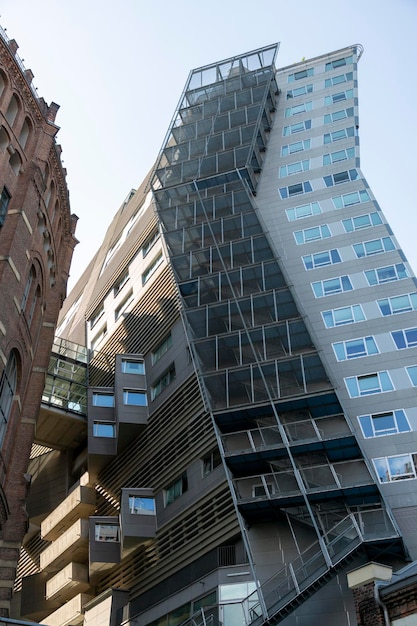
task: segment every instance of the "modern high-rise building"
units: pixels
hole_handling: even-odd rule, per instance
[[[356,45],[276,70],[277,44],[191,71],[153,171],[138,189],[130,193],[114,217],[102,245],[65,302],[50,363],[31,461],[32,486],[27,505],[31,524],[22,549],[16,591],[21,616],[52,626],[67,624],[145,626],[282,624],[286,626],[353,625],[358,623],[346,573],[374,560],[395,570],[417,557],[417,396],[417,282],[359,166],[357,65],[363,47]]]
[[[59,127],[54,123],[59,106],[54,103],[49,105],[38,95],[33,83],[33,72],[25,68],[17,52],[19,45],[0,28],[0,334],[0,617],[8,617],[21,540],[27,531],[28,517],[25,506],[30,480],[27,469],[59,311],[64,300],[72,254],[77,241],[74,235],[77,218],[71,214],[65,172],[61,162],[61,147],[55,142]]]

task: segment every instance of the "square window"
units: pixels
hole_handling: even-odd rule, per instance
[[[126,359],[121,359],[121,367],[122,373],[144,375],[145,373],[145,367],[144,362],[140,360]]]
[[[129,390],[125,389],[123,392],[123,404],[130,406],[147,406],[147,396],[145,391]]]
[[[155,499],[151,497],[139,496],[129,496],[129,510],[130,514],[141,515],[155,515]]]
[[[92,402],[93,406],[100,407],[114,407],[114,393],[97,392],[92,393]]]
[[[108,422],[99,422],[95,421],[93,424],[93,436],[95,437],[112,438],[116,438],[116,427],[114,423]]]
[[[120,542],[120,531],[119,526],[114,524],[100,523],[95,523],[95,541],[104,542]]]

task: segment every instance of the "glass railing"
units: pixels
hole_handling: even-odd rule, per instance
[[[86,415],[87,411],[87,351],[86,347],[63,339],[55,338],[50,359],[42,398],[42,402],[70,412]]]

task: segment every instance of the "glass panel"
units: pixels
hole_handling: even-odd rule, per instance
[[[93,406],[104,407],[114,407],[114,395],[112,394],[100,393],[93,393],[92,401],[93,405]]]
[[[150,497],[138,496],[129,496],[129,511],[131,514],[154,515],[155,513],[155,499]]]
[[[123,395],[123,401],[125,405],[136,406],[147,406],[147,398],[146,393],[142,391],[128,390],[124,390]]]
[[[130,374],[138,374],[142,375],[146,373],[145,372],[144,362],[141,361],[122,359],[122,372]]]

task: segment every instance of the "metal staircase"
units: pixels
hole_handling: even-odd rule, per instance
[[[249,606],[250,626],[260,626],[264,624],[278,624],[309,597],[319,590],[353,559],[360,550],[369,548],[374,549],[380,544],[396,544],[399,540],[398,534],[385,509],[372,509],[356,514],[350,513],[322,537],[325,548],[324,552],[319,541],[315,542],[302,553],[260,586],[260,593],[256,592],[244,600]]]

